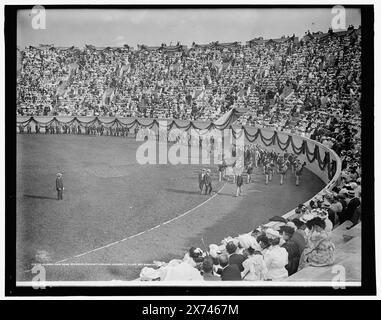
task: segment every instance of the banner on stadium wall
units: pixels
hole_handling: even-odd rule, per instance
[[[163,123],[166,123],[166,130],[179,129],[186,131],[193,129],[207,131],[215,129],[219,130],[230,129],[232,138],[236,140],[240,138],[242,134],[248,143],[253,143],[260,140],[263,145],[267,147],[276,146],[286,153],[289,149],[297,155],[305,155],[308,162],[311,163],[317,161],[320,170],[326,171],[330,180],[334,177],[337,167],[337,161],[331,158],[330,151],[323,149],[324,158],[322,158],[319,145],[315,144],[313,150],[310,150],[308,145],[307,140],[303,140],[301,145],[297,146],[292,135],[288,135],[288,138],[283,142],[279,137],[278,132],[274,131],[271,137],[265,137],[259,127],[254,134],[255,128],[242,126],[232,126],[237,111],[233,110],[224,123],[217,123],[164,119],[159,119],[117,118],[112,119],[100,117],[53,117],[49,119],[45,117],[21,117],[17,119],[17,123],[19,132],[24,132],[25,128],[30,129],[31,124],[44,128],[68,126],[78,126],[84,128],[99,126],[116,129],[125,128],[129,130],[135,128],[146,128],[150,129],[163,127]]]

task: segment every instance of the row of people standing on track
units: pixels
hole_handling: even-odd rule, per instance
[[[280,184],[283,184],[287,173],[291,171],[295,178],[295,184],[298,186],[300,182],[306,162],[302,162],[295,154],[285,152],[284,154],[278,153],[273,150],[267,150],[257,145],[248,145],[244,153],[244,158],[247,175],[247,183],[251,183],[254,168],[262,167],[263,174],[265,175],[265,180],[266,186],[271,181],[275,173],[278,173],[280,177]]]
[[[283,185],[286,175],[290,170],[295,178],[296,186],[300,185],[301,179],[306,162],[302,162],[295,154],[289,153],[283,153],[285,154],[278,153],[273,150],[270,151],[263,148],[258,145],[246,145],[244,152],[244,166],[246,173],[246,183],[248,184],[252,182],[255,168],[262,168],[262,171],[265,176],[265,183],[266,185],[271,182],[274,175],[278,173],[280,177],[280,184]],[[226,177],[226,170],[228,166],[224,158],[218,167],[219,175],[219,181]],[[242,173],[233,175],[233,182],[236,183],[237,176],[242,175]],[[236,163],[231,165],[234,169]],[[240,189],[237,193],[241,194],[241,188]],[[241,181],[239,187],[242,186]]]
[[[31,124],[24,125],[20,124],[18,126],[18,133],[25,133],[29,134],[33,133],[38,134],[42,133],[47,134],[83,134],[87,135],[110,136],[115,136],[128,137],[131,131],[136,136],[140,130],[139,126],[134,126],[134,128],[130,128],[122,126],[116,126],[94,125],[66,124],[43,125],[35,124],[33,130]]]
[[[134,125],[133,127],[121,126],[109,126],[102,124],[94,124],[86,125],[74,123],[70,124],[65,124],[55,123],[48,125],[43,125],[36,123],[32,126],[30,122],[26,125],[20,123],[18,126],[18,133],[23,134],[38,134],[42,133],[47,134],[77,134],[101,136],[108,136],[131,137],[145,139],[148,137],[158,140],[167,140],[168,142],[172,142],[186,144],[189,146],[197,146],[201,147],[206,146],[209,154],[213,151],[215,147],[221,148],[221,139],[216,141],[213,136],[206,138],[206,136],[201,135],[196,138],[191,136],[190,132],[179,129],[172,129],[168,131],[165,129],[161,129],[157,130],[139,125]]]

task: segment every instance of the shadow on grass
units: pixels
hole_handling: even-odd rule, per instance
[[[26,198],[40,199],[47,200],[56,200],[58,199],[54,197],[40,196],[36,195],[32,195],[24,194],[23,196]]]
[[[200,194],[200,191],[188,191],[184,190],[172,189],[167,189],[169,188],[165,189],[166,191],[174,193],[189,194]]]

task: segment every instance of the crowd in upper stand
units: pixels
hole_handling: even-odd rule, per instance
[[[244,45],[236,43],[223,44],[213,43],[205,46],[193,45],[189,50],[180,45],[168,47],[151,48],[142,46],[136,51],[129,47],[99,49],[88,45],[82,50],[73,47],[64,49],[51,46],[29,47],[19,52],[19,62],[17,100],[17,113],[23,115],[79,115],[163,117],[167,118],[213,120],[234,106],[246,110],[240,122],[294,131],[305,135],[320,134],[316,129],[326,125],[328,119],[333,115],[344,121],[357,121],[361,91],[361,36],[360,29],[355,29],[351,26],[347,32],[320,34],[307,34],[299,41],[295,36],[267,41],[255,39]]]

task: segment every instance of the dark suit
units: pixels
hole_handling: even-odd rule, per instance
[[[225,267],[222,271],[221,276],[221,280],[224,281],[238,281],[242,280],[241,275],[241,274],[237,265],[233,264],[234,265],[229,265]]]
[[[242,175],[238,175],[236,181],[237,186],[240,187],[243,185],[243,179]]]
[[[203,274],[203,279],[206,281],[221,281],[221,278],[220,277],[213,274]]]
[[[240,273],[241,272],[245,269],[244,268],[242,264],[246,259],[242,254],[237,254],[235,253],[229,256],[229,265],[237,265],[239,269]]]
[[[291,240],[295,242],[296,243],[298,247],[299,252],[300,256],[304,250],[306,246],[306,241],[302,233],[304,231],[298,230],[297,231],[296,230],[291,238]]]
[[[212,188],[212,180],[209,174],[206,174],[204,177],[204,183],[206,187],[205,192],[207,194],[211,194]]]
[[[288,240],[287,242],[282,245],[282,247],[286,249],[288,253],[288,263],[286,266],[287,271],[289,276],[297,272],[299,265],[300,258],[301,254],[299,253],[299,249],[298,245],[295,241],[291,240]]]
[[[62,178],[57,177],[56,182],[57,198],[58,200],[62,200],[63,198],[63,182]]]
[[[198,178],[199,180],[199,184],[200,192],[202,192],[204,186],[205,180],[204,181],[205,175],[206,174],[200,173],[199,174]]]
[[[349,201],[349,202],[346,210],[344,216],[344,221],[347,220],[352,220],[356,210],[359,205],[360,207],[361,202],[359,198],[355,197]]]

